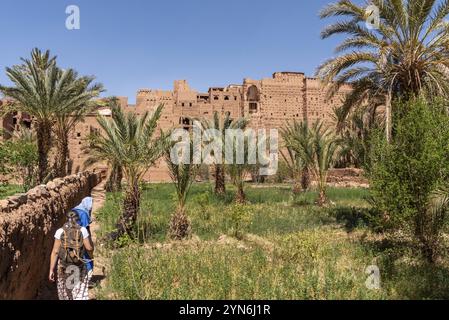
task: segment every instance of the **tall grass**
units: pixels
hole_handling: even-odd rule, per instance
[[[140,247],[127,248],[114,256],[110,282],[111,289],[117,293],[117,298],[128,299],[381,299],[385,297],[382,291],[372,291],[365,287],[365,265],[370,261],[363,249],[344,240],[334,241],[339,235],[334,231],[298,233],[278,238],[274,245],[273,252],[252,243],[243,242],[240,248],[234,244],[201,243],[197,245],[174,247],[169,250],[157,249],[144,249]]]
[[[367,221],[363,214],[369,206],[365,200],[368,191],[355,189],[329,189],[329,198],[335,204],[327,209],[315,207],[316,192],[305,193],[300,200],[292,198],[290,187],[271,187],[249,186],[247,192],[249,203],[246,207],[249,219],[243,239],[233,238],[232,228],[235,224],[233,196],[234,189],[230,187],[227,195],[222,198],[215,198],[210,184],[197,184],[193,186],[189,206],[194,236],[192,240],[180,243],[166,241],[166,234],[170,216],[175,208],[174,190],[171,185],[157,184],[144,186],[142,207],[137,230],[138,240],[130,243],[121,249],[110,252],[111,264],[106,284],[100,291],[100,298],[135,299],[428,299],[449,297],[449,270],[445,265],[429,266],[406,250],[385,241],[380,235],[372,234],[366,226]],[[120,212],[120,195],[108,194],[106,205],[98,216],[102,226],[101,232],[110,231]],[[374,264],[381,270],[381,290],[368,289],[365,284],[368,276],[365,272],[367,267]]]
[[[336,220],[328,214],[327,209],[319,209],[314,206],[315,192],[304,193],[304,203],[297,203],[292,197],[290,188],[269,188],[249,187],[247,194],[250,209],[253,214],[250,232],[256,234],[265,235],[271,233],[299,231],[309,227],[315,226]],[[202,239],[212,239],[227,232],[229,225],[227,211],[233,209],[235,188],[229,185],[227,193],[223,198],[218,198],[213,195],[212,185],[204,183],[194,185],[190,193],[190,200],[188,204],[188,211],[192,220],[193,232]],[[176,208],[174,188],[171,184],[151,184],[143,186],[141,209],[136,232],[140,235],[140,239],[146,241],[164,241],[170,216]],[[109,193],[105,205],[97,216],[101,223],[102,228],[100,232],[104,234],[112,230],[120,213],[121,195],[116,193]],[[339,189],[329,188],[329,198],[338,204],[360,206],[367,205],[363,198],[367,194],[367,190],[351,189]]]

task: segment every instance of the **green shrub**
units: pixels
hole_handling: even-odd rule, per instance
[[[244,235],[248,230],[251,224],[253,217],[251,210],[248,206],[241,204],[236,204],[229,209],[228,218],[228,222],[229,230],[230,234],[238,239],[242,239]]]
[[[207,191],[192,197],[192,202],[196,203],[198,204],[200,208],[199,212],[199,216],[202,220],[209,221],[211,218],[211,210],[209,210],[209,205],[211,197],[210,191]]]
[[[449,179],[449,120],[446,109],[442,103],[428,103],[420,98],[408,104],[399,104],[395,106],[397,116],[394,123],[394,134],[393,141],[388,145],[380,133],[374,138],[370,158],[371,167],[367,170],[371,185],[371,193],[373,205],[377,210],[376,222],[386,230],[398,230],[411,237],[418,245],[429,261],[433,262],[438,251],[437,244],[433,239],[438,238],[441,231],[442,225],[433,224],[433,220],[427,218],[430,197],[437,188]]]
[[[36,143],[23,139],[11,139],[4,142],[0,143],[0,174],[7,174],[14,178],[22,187],[25,192],[36,186],[37,176],[37,171],[38,155]]]

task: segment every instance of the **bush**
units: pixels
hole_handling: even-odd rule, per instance
[[[243,239],[244,233],[248,230],[251,225],[252,219],[253,218],[252,214],[251,209],[246,206],[242,204],[237,204],[230,208],[228,220],[230,234],[238,239]]]
[[[34,141],[21,138],[11,139],[4,142],[0,143],[0,174],[6,174],[15,179],[23,187],[23,191],[27,191],[34,187],[37,183],[37,169],[38,157],[37,146]]]
[[[388,145],[380,132],[374,137],[370,158],[370,166],[367,171],[370,180],[372,201],[377,211],[377,222],[386,230],[393,230],[400,231],[415,241],[430,263],[434,261],[439,250],[438,243],[431,239],[439,238],[443,225],[436,225],[430,226],[425,224],[432,223],[432,219],[425,218],[429,213],[429,203],[432,193],[448,180],[449,176],[449,120],[447,112],[442,103],[435,102],[431,104],[419,98],[406,105],[402,103],[395,105],[394,134],[393,141]]]

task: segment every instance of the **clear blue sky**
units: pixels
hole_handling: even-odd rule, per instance
[[[0,83],[8,84],[4,68],[20,62],[19,57],[28,57],[31,48],[49,49],[58,56],[60,66],[74,68],[84,75],[95,75],[106,87],[108,95],[128,96],[133,102],[138,88],[171,89],[174,79],[187,79],[194,89],[205,91],[211,86],[223,86],[233,83],[241,83],[244,77],[256,79],[269,76],[276,71],[302,71],[309,75],[313,75],[318,64],[332,56],[337,39],[320,41],[320,30],[331,21],[321,21],[318,16],[319,10],[332,0],[179,0],[41,0],[37,1],[23,0],[1,0],[0,11],[1,48],[0,53]],[[66,7],[72,4],[78,5],[81,11],[81,30],[68,31],[65,27]]]

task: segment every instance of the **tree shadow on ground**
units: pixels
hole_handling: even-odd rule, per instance
[[[346,231],[349,233],[353,232],[356,229],[362,227],[372,227],[372,222],[370,218],[371,212],[369,208],[344,207],[338,207],[336,208],[330,209],[330,215],[334,216],[337,222],[343,225]]]
[[[393,293],[399,299],[424,300],[429,300],[449,299],[449,268],[443,255],[436,264],[430,264],[420,255],[419,250],[411,241],[385,238],[377,240],[367,239],[362,239],[361,242],[365,248],[373,253],[376,258],[376,265],[380,268],[381,276],[382,289]]]
[[[103,275],[93,275],[89,284],[89,289],[95,288],[96,287],[100,285],[102,281],[107,277]]]

